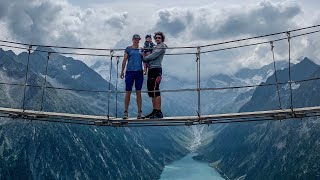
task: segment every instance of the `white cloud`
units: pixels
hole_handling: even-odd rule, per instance
[[[173,8],[166,10],[158,11],[159,16],[157,25],[164,24],[169,25],[166,28],[173,26],[170,32],[168,29],[169,35],[169,39],[174,39],[176,45],[193,45],[206,44],[210,42],[218,42],[245,37],[260,35],[293,29],[301,27],[297,17],[302,17],[302,7],[294,1],[286,1],[278,3],[273,3],[269,1],[261,1],[260,3],[251,5],[245,8],[244,6],[234,6],[231,8],[224,8],[221,10],[215,10],[211,6],[198,8],[180,9]],[[224,73],[231,74],[244,67],[257,68],[267,64],[272,63],[272,55],[269,44],[265,44],[255,46],[205,54],[201,54],[203,66],[201,70],[203,78],[207,78],[213,74]],[[194,79],[196,68],[195,61],[189,62],[196,57],[183,57],[167,57],[171,61],[165,66],[169,69],[168,73],[174,75],[176,71],[177,76],[184,76],[189,79]],[[319,51],[317,46],[311,45],[316,43],[318,38],[300,37],[291,39],[291,54],[292,62],[294,62],[302,56],[311,56]],[[275,42],[275,56],[276,60],[288,60],[288,42],[285,40],[280,42]],[[256,40],[245,42],[235,43],[228,45],[204,48],[204,50],[216,49],[257,42]],[[285,37],[287,35],[284,34],[270,38],[261,39],[258,41],[265,41]],[[174,22],[178,22],[177,26],[171,25]],[[310,49],[307,54],[305,53],[307,49]]]
[[[278,3],[272,3],[268,1],[263,1],[258,4],[250,7],[249,8],[241,7],[229,9],[225,9],[216,16],[213,17],[214,21],[213,23],[208,23],[210,17],[206,17],[206,21],[198,21],[200,24],[196,24],[196,28],[192,31],[198,38],[226,38],[235,37],[241,35],[257,35],[270,33],[280,31],[286,30],[290,28],[295,24],[290,22],[293,18],[300,13],[300,7],[296,4],[286,2]]]
[[[181,38],[190,37],[186,40],[196,40],[200,39],[205,40],[229,39],[245,35],[258,35],[270,33],[287,30],[296,26],[297,23],[292,22],[293,18],[301,13],[301,8],[297,3],[286,1],[279,3],[273,3],[269,1],[261,1],[260,3],[248,6],[235,6],[231,8],[226,7],[222,9],[216,9],[213,5],[199,8],[174,8],[164,9],[157,12],[158,19],[154,29],[158,29],[163,30],[176,38],[178,34]]]
[[[111,15],[105,22],[105,24],[110,26],[111,29],[116,29],[121,30],[128,24],[127,20],[128,16],[128,13],[127,12],[123,12],[125,13]]]
[[[116,36],[119,36],[119,32],[127,25],[127,20],[128,14],[124,12],[117,13],[107,8],[88,9],[83,9],[73,6],[65,1],[54,1],[50,0],[42,1],[33,1],[31,2],[24,0],[17,2],[11,2],[6,4],[7,14],[2,16],[2,21],[6,23],[12,37],[16,40],[24,42],[29,42],[35,44],[44,44],[70,46],[89,46],[99,47],[108,45],[110,46],[116,44],[112,41],[117,41]]]
[[[172,8],[170,9],[164,9],[157,12],[157,14],[159,18],[154,28],[153,27],[153,31],[163,31],[173,36],[179,35],[182,32],[187,31],[188,27],[189,26],[195,22],[193,22],[194,16],[193,12],[192,12],[187,9],[176,8]]]

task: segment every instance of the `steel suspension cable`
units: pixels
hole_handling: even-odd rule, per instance
[[[44,110],[43,109],[44,94],[46,87],[47,80],[48,66],[48,61],[49,63],[51,53],[49,52],[47,56],[46,67],[44,82],[43,86],[42,87],[42,93],[41,102],[41,106],[40,111]]]
[[[212,50],[202,51],[201,54],[204,53],[206,53],[220,51],[226,50],[239,48],[246,47],[263,44],[270,43],[270,41],[264,41],[262,42],[254,43],[243,45],[230,47],[217,49]],[[106,56],[109,57],[111,56],[108,54],[101,54],[83,53],[64,52],[50,52],[53,53],[65,55],[72,55],[87,56],[106,57]],[[306,35],[320,32],[320,30],[316,30],[314,31],[313,31],[296,35],[292,36],[290,38],[302,36]],[[193,52],[189,53],[168,53],[165,55],[188,55],[197,54],[197,52]],[[4,47],[8,47],[18,49],[27,49],[25,48],[13,46],[10,46],[2,44],[0,44],[0,46]],[[272,40],[274,42],[288,39],[286,38],[282,38],[278,39]],[[48,51],[39,50],[35,49],[34,51],[48,53]],[[122,57],[120,54],[119,57]],[[22,44],[24,43],[20,43],[18,44]],[[228,43],[224,43],[222,44],[226,44]],[[172,49],[175,49],[173,48],[175,47],[171,48]],[[238,40],[233,40],[236,41]],[[1,39],[0,41],[1,43]],[[193,46],[192,48],[194,48]]]
[[[274,52],[274,45],[272,41],[270,43],[271,47],[273,62],[274,69],[275,73],[274,71],[275,77],[276,85],[278,97],[279,107],[279,109],[282,109],[280,94],[279,85],[277,76],[277,72],[275,59]]]
[[[168,49],[190,49],[200,47],[207,47],[214,46],[231,43],[249,40],[262,38],[265,37],[279,35],[288,32],[293,32],[305,30],[320,27],[320,23],[319,25],[315,25],[301,28],[294,29],[286,31],[284,31],[273,33],[262,35],[251,37],[238,39],[229,41],[225,41],[221,42],[208,44],[204,45],[192,46],[170,47],[165,48]],[[32,44],[32,46],[43,47],[52,48],[65,49],[84,50],[104,51],[112,51],[110,50],[117,51],[122,51],[126,49],[120,48],[98,48],[82,47],[62,46],[50,45]],[[14,41],[0,40],[0,42],[27,46],[31,44],[16,42]]]
[[[245,47],[253,46],[258,45],[269,43],[271,42],[269,41],[261,41],[263,42],[251,43],[243,45],[235,46],[224,48],[214,49],[212,50],[202,51],[201,54],[206,53],[221,51],[227,50],[240,48]],[[320,32],[320,30],[315,30],[317,31],[313,31],[305,33],[299,34],[292,36],[290,37],[293,38],[303,36],[316,33]],[[274,42],[285,40],[287,40],[287,38],[281,38],[272,40]],[[176,55],[175,53],[174,55]]]
[[[25,104],[26,94],[27,82],[28,78],[29,64],[32,47],[32,45],[30,45],[28,49],[28,55],[26,69],[25,80],[24,87],[23,102],[23,106],[22,108],[24,112],[25,110]]]
[[[112,49],[110,52],[111,57],[110,60],[110,70],[109,77],[108,92],[108,113],[107,117],[108,115],[108,121],[110,117],[110,102],[111,88],[112,72],[112,63],[114,51]]]
[[[200,68],[200,56],[201,48],[199,47],[197,47],[196,61],[197,65],[197,89],[198,105],[197,114],[200,119],[201,113],[201,99],[200,95],[201,97],[200,90],[200,71],[201,73]]]
[[[239,86],[222,87],[208,88],[200,88],[200,91],[213,91],[224,90],[235,89],[248,88],[259,87],[270,86],[274,86],[277,84],[275,83],[261,83],[263,84],[258,84]],[[44,88],[49,89],[66,90],[70,91],[83,92],[105,93],[109,91],[107,90],[91,90],[81,89],[67,88],[59,87],[47,86]],[[187,91],[192,92],[197,91],[197,88],[189,88],[187,89],[174,89],[150,91],[141,91],[142,93],[153,92],[180,92]],[[313,81],[320,80],[320,77],[316,77],[314,78],[310,78],[302,80],[297,80],[295,81],[296,83]],[[19,83],[12,83],[0,82],[1,85],[20,86],[24,86],[26,85]],[[43,86],[35,85],[31,85],[28,84],[25,86],[29,87],[41,88]],[[278,82],[279,86],[280,85],[288,84],[288,81],[284,82]],[[120,93],[125,93],[125,91],[117,91],[118,95]],[[115,93],[115,91],[111,91],[111,93]],[[133,93],[137,91],[132,91]]]
[[[288,70],[289,79],[290,95],[290,108],[292,111],[293,113],[293,98],[292,85],[291,70],[291,41],[290,32],[287,32],[286,35],[287,35],[288,43],[288,59],[289,63],[288,67],[289,65]]]
[[[119,72],[119,64],[120,60],[119,62],[120,57],[118,56],[116,57],[117,63],[117,69],[116,74],[117,72],[116,87],[116,92],[115,90],[116,98],[116,110],[114,111],[116,111],[115,115],[117,119],[118,115],[117,117],[118,111],[118,86]]]

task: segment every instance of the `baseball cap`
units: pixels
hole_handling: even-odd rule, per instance
[[[141,39],[139,35],[138,34],[134,34],[132,38],[133,39]]]
[[[144,37],[146,38],[151,38],[151,35],[149,34]]]

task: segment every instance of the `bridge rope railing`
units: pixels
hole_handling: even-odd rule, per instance
[[[279,109],[282,109],[281,104],[281,100],[278,86],[288,83],[290,88],[290,108],[293,114],[295,113],[293,107],[293,100],[291,72],[291,39],[297,37],[303,36],[320,32],[320,30],[314,30],[309,32],[292,35],[289,33],[320,27],[319,25],[312,26],[286,31],[252,37],[228,41],[221,42],[198,46],[169,47],[165,49],[187,49],[196,48],[196,52],[178,53],[166,53],[166,55],[196,55],[196,77],[196,88],[153,91],[149,91],[149,92],[174,92],[197,91],[197,114],[200,119],[201,115],[201,91],[212,91],[245,88],[250,88],[266,86],[276,86],[277,90],[279,105]],[[0,82],[0,84],[23,86],[24,88],[23,103],[22,108],[24,113],[25,109],[26,97],[26,91],[27,87],[37,87],[42,88],[41,103],[40,111],[43,111],[44,93],[45,89],[53,89],[68,90],[81,92],[90,92],[103,93],[107,92],[108,106],[107,112],[108,122],[111,117],[110,114],[110,97],[112,93],[115,93],[116,99],[116,111],[115,115],[117,118],[118,104],[118,93],[125,93],[125,91],[118,91],[118,84],[119,58],[124,56],[118,55],[114,55],[114,51],[123,51],[124,49],[89,48],[61,46],[54,46],[30,44],[10,41],[0,40],[0,42],[4,43],[15,44],[13,45],[8,45],[0,44],[0,47],[4,47],[20,49],[28,51],[25,80],[25,84],[15,83]],[[204,53],[208,53],[227,50],[264,44],[270,43],[274,66],[275,77],[276,81],[275,83],[265,83],[253,85],[231,86],[229,87],[201,88],[201,70],[200,55]],[[47,86],[48,67],[51,54],[58,54],[65,55],[67,54],[74,55],[97,56],[110,57],[109,82],[107,90],[100,90],[82,89],[59,87]],[[46,69],[44,81],[43,85],[31,85],[27,84],[31,51],[33,47],[43,47],[63,49],[84,50],[106,51],[109,50],[110,54],[106,54],[86,53],[47,51],[35,49],[32,51],[47,53]],[[288,40],[289,68],[288,66],[289,80],[285,82],[278,82],[277,71],[275,63],[274,50],[274,42],[281,41],[284,40]],[[232,43],[250,40],[263,38],[271,36],[280,35],[285,33],[287,37],[253,43],[216,49],[201,51],[201,48],[205,47],[209,47]],[[114,57],[116,57],[117,63],[117,70],[116,89],[111,91],[112,71],[113,64],[112,63]],[[311,78],[303,80],[295,81],[296,82],[301,82],[319,80],[319,78]],[[147,91],[142,91],[143,93],[147,93]],[[24,47],[19,46],[28,46],[28,48]]]
[[[272,40],[263,41],[255,43],[248,43],[248,44],[229,47],[210,50],[200,52],[201,54],[213,52],[221,51],[240,48],[245,47],[267,44],[271,42],[276,42],[278,41],[287,40],[287,37],[283,38],[280,38]],[[35,52],[39,52],[55,54],[68,55],[86,56],[103,57],[111,57],[111,55],[109,54],[86,53],[67,52],[51,51],[47,51],[34,49],[33,51]],[[4,47],[23,50],[28,50],[29,46],[36,47],[53,47],[55,46],[50,46],[38,45],[40,46],[26,44],[28,47],[24,47],[5,44],[0,44],[0,47]],[[180,53],[167,53],[165,54],[171,56],[180,55],[194,55],[198,53],[196,52],[184,52]],[[313,31],[299,34],[291,36],[291,38],[293,38],[303,36],[320,32],[320,30],[315,30]],[[218,47],[218,45],[227,44],[231,43],[235,41],[237,42],[244,41],[250,39],[254,39],[252,38],[247,38],[245,39],[237,40],[218,43],[216,43]],[[195,50],[199,47],[201,48],[201,46],[192,46]],[[124,49],[116,49],[113,51],[119,51]],[[115,55],[113,56],[124,57],[121,55]],[[284,32],[286,33],[289,32],[293,32],[293,30],[289,31]],[[0,40],[0,42],[6,42],[8,41]],[[174,49],[173,48],[166,48],[161,48],[164,49]],[[15,45],[19,45],[19,43],[14,43]],[[266,36],[262,36],[264,37],[268,37],[267,34]],[[277,33],[273,33],[277,35],[279,34]],[[111,49],[107,49],[105,50],[109,50]]]
[[[285,33],[290,32],[303,31],[301,30],[313,29],[319,27],[320,27],[320,24],[316,25],[314,25],[306,27],[299,28],[290,30],[273,33],[262,35],[245,38],[238,39],[234,40],[220,42],[207,44],[206,45],[188,46],[184,46],[168,47],[164,49],[194,49],[200,47],[200,48],[214,46],[225,44],[227,44],[237,42],[251,40],[256,39],[260,39],[266,37],[284,34]],[[124,48],[100,48],[82,47],[62,46],[49,45],[35,44],[16,42],[14,41],[0,40],[0,42],[12,44],[27,46],[40,47],[52,48],[63,49],[83,50],[106,51],[104,52],[113,51],[123,51],[126,49]]]
[[[143,93],[154,92],[168,93],[169,92],[197,92],[198,90],[203,91],[216,91],[236,89],[249,88],[265,87],[270,86],[276,86],[277,84],[277,83],[263,83],[259,84],[246,85],[234,86],[219,87],[199,88],[201,89],[196,88],[192,88],[174,89],[157,90],[151,91],[144,90],[140,91]],[[106,93],[110,92],[113,93],[124,94],[126,91],[117,90],[119,91],[114,90],[108,91],[110,90],[96,90],[84,89],[68,88],[62,87],[46,86],[45,89],[52,89],[63,90],[81,92],[102,93]],[[315,78],[309,78],[301,80],[296,80],[292,82],[294,83],[299,83],[320,80],[320,76]],[[19,86],[25,87],[24,86],[26,85],[19,83],[14,83],[0,82],[0,85]],[[38,88],[42,88],[44,86],[27,84],[26,87]],[[278,82],[278,84],[279,85],[283,85],[288,84],[288,81],[281,81],[283,82]],[[136,92],[133,89],[132,93]]]

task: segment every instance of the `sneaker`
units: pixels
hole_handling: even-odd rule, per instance
[[[145,116],[145,118],[149,118],[155,114],[157,110],[156,109],[152,109],[154,110],[149,114]]]
[[[149,118],[152,119],[163,118],[163,113],[160,111],[156,111],[156,113],[152,116]]]
[[[145,115],[144,117],[141,110],[139,113],[138,111],[137,119],[145,119]]]
[[[129,112],[125,111],[123,117],[123,119],[128,119],[128,113]]]

